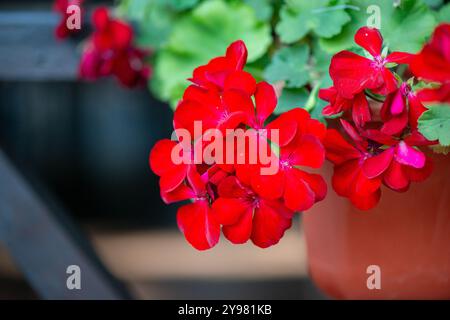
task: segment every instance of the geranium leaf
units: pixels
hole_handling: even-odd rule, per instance
[[[328,38],[339,34],[343,26],[350,21],[350,17],[342,6],[346,1],[326,0],[307,1],[301,0],[290,0],[285,2],[280,11],[280,21],[276,27],[276,31],[283,43],[293,43],[301,39],[310,32],[314,33],[318,36]]]
[[[438,13],[438,18],[439,22],[450,22],[450,3],[448,3],[440,9]]]
[[[213,57],[223,55],[228,45],[234,41],[241,39],[246,43],[248,50],[248,62],[254,61],[263,55],[272,41],[268,24],[257,20],[254,10],[246,4],[237,2],[226,2],[222,0],[213,0],[203,2],[188,14],[175,21],[172,32],[167,43],[158,53],[155,61],[154,74],[152,82],[153,91],[163,100],[170,101],[173,107],[180,98],[183,91],[189,84],[186,79],[190,77],[195,68],[206,63]]]
[[[160,3],[165,4],[169,6],[175,10],[179,11],[189,9],[195,6],[199,1],[200,0],[156,0]]]
[[[289,88],[296,88],[304,86],[309,81],[309,73],[307,69],[307,65],[309,56],[309,47],[306,45],[298,45],[300,46],[288,47],[284,47],[274,54],[271,62],[265,70],[264,75],[265,79],[272,84],[281,81],[285,81],[285,86]]]
[[[271,2],[273,1],[269,0],[244,0],[247,4],[251,6],[255,11],[256,16],[258,20],[264,21],[268,21],[271,19],[273,12],[273,7]]]
[[[436,20],[429,7],[420,0],[402,0],[397,7],[392,0],[380,0],[373,3],[362,0],[351,0],[347,3],[358,10],[347,10],[351,16],[351,22],[346,25],[340,34],[329,39],[320,39],[320,43],[325,50],[334,53],[355,46],[353,37],[356,31],[361,27],[367,25],[367,22],[371,15],[367,13],[367,8],[374,5],[378,6],[380,10],[381,30],[384,40],[384,44],[389,47],[390,51],[404,51],[414,53],[418,51],[432,32],[436,24]]]
[[[428,110],[424,112],[421,116],[418,121],[418,126],[419,132],[423,134],[428,140],[439,140],[440,145],[445,146],[450,146],[450,104],[437,104],[437,105],[428,106]]]
[[[173,23],[180,15],[168,6],[164,4],[159,0],[122,0],[118,8],[118,13],[125,16],[127,20],[134,22],[138,25],[137,40],[138,45],[154,49],[158,49],[165,44],[171,32]]]
[[[274,113],[279,114],[297,107],[303,108],[306,103],[308,99],[309,93],[305,88],[293,89],[288,88],[284,88],[278,102],[278,103]]]

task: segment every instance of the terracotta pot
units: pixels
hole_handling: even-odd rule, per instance
[[[402,193],[394,192],[383,186],[381,200],[377,207],[368,211],[360,211],[354,208],[347,199],[337,196],[331,186],[332,165],[328,163],[324,169],[329,187],[327,198],[303,214],[303,221],[306,237],[310,275],[317,285],[329,296],[342,299],[450,299],[450,156],[433,155],[435,168],[431,176],[425,182],[412,184],[408,192]],[[372,265],[380,266],[381,289],[368,290],[367,283],[368,276],[367,268]]]

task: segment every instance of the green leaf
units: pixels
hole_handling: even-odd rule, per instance
[[[440,145],[445,146],[450,146],[450,104],[441,104],[429,106],[427,111],[422,114],[418,121],[418,128],[419,132],[423,134],[428,140],[439,140]]]
[[[168,6],[177,11],[180,11],[192,8],[193,7],[200,1],[198,0],[157,0],[159,3],[168,5]]]
[[[426,5],[432,8],[438,8],[443,4],[443,0],[423,0]]]
[[[345,26],[340,34],[330,39],[321,39],[320,43],[323,48],[329,52],[334,53],[355,46],[354,41],[354,35],[359,28],[366,25],[371,15],[367,13],[367,8],[372,5],[376,5],[380,8],[381,30],[384,40],[384,45],[388,46],[390,51],[404,51],[414,53],[420,50],[425,41],[431,34],[436,24],[436,20],[430,9],[420,0],[402,0],[399,6],[394,6],[392,0],[380,0],[372,3],[364,0],[350,0],[348,4],[356,9],[348,10],[351,17],[351,22]]]
[[[244,0],[245,4],[246,3],[254,9],[257,19],[263,21],[268,21],[272,18],[273,12],[272,1],[270,0]]]
[[[162,100],[169,101],[173,107],[181,97],[183,91],[189,84],[186,79],[190,77],[195,68],[206,63],[215,56],[224,55],[227,46],[240,38],[246,43],[248,50],[248,61],[252,62],[264,55],[272,40],[270,33],[270,26],[266,23],[257,20],[254,10],[248,5],[238,2],[226,2],[222,0],[211,0],[203,2],[191,12],[176,21],[167,43],[157,54],[154,67],[154,75],[152,79],[152,89]]]
[[[165,44],[171,32],[174,23],[179,16],[176,12],[165,5],[159,0],[123,0],[118,7],[118,13],[127,19],[138,24],[138,32],[137,43],[142,46],[158,49]]]
[[[305,88],[293,89],[288,88],[284,88],[278,102],[277,106],[275,110],[275,114],[279,114],[290,110],[294,108],[299,107],[303,108],[308,100],[309,92]]]
[[[438,21],[441,22],[450,22],[450,3],[447,3],[446,5],[441,8],[438,14]]]
[[[302,87],[308,82],[309,78],[308,65],[307,66],[309,55],[309,47],[306,45],[298,45],[300,46],[288,47],[284,47],[275,53],[271,62],[265,70],[264,75],[265,79],[272,84],[281,81],[285,81],[285,86],[289,88],[297,87]]]
[[[330,38],[340,33],[343,26],[350,21],[350,17],[342,6],[346,1],[326,0],[304,1],[306,0],[287,0],[280,11],[280,20],[276,27],[276,31],[283,43],[293,43],[301,39],[311,31],[319,37]]]

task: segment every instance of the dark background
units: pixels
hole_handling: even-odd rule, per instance
[[[123,88],[112,78],[89,83],[80,82],[77,78],[77,68],[81,49],[80,38],[57,41],[54,37],[55,16],[48,10],[53,1],[2,1],[0,5],[0,146],[20,169],[34,181],[42,181],[40,188],[47,188],[77,218],[91,221],[100,220],[104,223],[145,227],[174,226],[176,206],[165,206],[158,195],[157,179],[148,167],[148,153],[159,138],[170,137],[172,112],[169,107],[153,98],[147,88],[129,90]],[[113,2],[85,1],[86,5],[109,4]]]

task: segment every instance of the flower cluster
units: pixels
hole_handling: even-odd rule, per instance
[[[335,165],[332,180],[333,189],[341,196],[346,197],[359,209],[367,210],[375,206],[381,197],[381,184],[399,192],[406,191],[411,183],[427,179],[432,170],[431,160],[418,147],[436,143],[426,139],[418,130],[418,118],[426,110],[414,89],[414,79],[403,82],[400,77],[391,70],[399,64],[409,64],[419,59],[412,54],[401,52],[393,52],[387,56],[382,48],[383,40],[379,30],[362,26],[355,35],[355,42],[369,53],[370,59],[349,51],[343,51],[336,54],[332,59],[329,72],[333,82],[333,87],[319,91],[319,97],[330,103],[322,110],[325,116],[341,116],[337,129],[329,129],[324,143],[327,150],[327,158]],[[426,46],[419,57],[428,61],[422,65],[417,61],[417,74],[428,75],[431,80],[438,80],[433,73],[427,71],[430,61],[427,55],[438,55],[435,51],[426,48],[441,40],[434,39],[431,44]],[[443,51],[437,60],[448,70],[448,60],[444,64],[443,59],[448,59],[448,51]],[[342,134],[350,138],[346,140]]]
[[[138,48],[133,45],[133,31],[130,25],[123,21],[110,17],[108,9],[104,7],[99,7],[93,13],[92,21],[95,31],[88,40],[80,62],[79,73],[81,78],[87,80],[95,80],[101,77],[113,75],[118,79],[121,84],[127,87],[145,86],[151,73],[150,67],[146,65],[144,60],[149,53],[148,51]]]
[[[434,32],[429,43],[425,45],[421,51],[416,55],[415,55],[410,64],[411,70],[415,76],[441,84],[438,88],[431,88],[420,90],[417,95],[422,101],[431,102],[445,102],[450,103],[450,24],[440,24]]]
[[[243,70],[247,57],[247,50],[243,41],[236,41],[229,46],[224,56],[214,58],[209,63],[194,70],[190,85],[186,90],[174,113],[174,129],[190,132],[191,141],[184,141],[178,136],[178,141],[166,139],[156,143],[150,154],[149,160],[151,168],[160,178],[160,190],[162,199],[167,203],[188,200],[192,201],[180,207],[177,214],[178,225],[190,244],[201,251],[210,248],[218,243],[221,231],[230,242],[237,244],[245,243],[250,239],[256,245],[263,248],[276,244],[290,226],[294,213],[309,209],[314,203],[323,199],[326,193],[326,184],[320,175],[304,171],[301,167],[319,168],[324,161],[325,151],[322,142],[326,135],[326,127],[311,117],[304,109],[295,108],[270,121],[277,104],[277,97],[273,87],[265,82],[256,82],[252,75]],[[200,144],[207,146],[212,143],[203,138],[219,130],[226,138],[229,130],[243,129],[249,138],[255,138],[259,147],[266,146],[271,160],[276,162],[278,170],[271,174],[263,174],[261,169],[267,166],[258,156],[255,162],[250,161],[252,151],[246,144],[242,161],[223,162],[189,161],[181,163],[174,161],[174,152],[186,159],[196,159],[191,147]],[[229,145],[229,139],[224,139],[219,143],[232,152],[233,158],[240,158],[242,152]],[[199,122],[203,125],[200,132],[194,125]],[[277,132],[277,145],[271,133]]]
[[[61,18],[55,30],[55,35],[57,39],[63,39],[67,38],[72,35],[77,34],[81,29],[69,29],[67,26],[67,21],[70,15],[67,10],[70,5],[75,5],[81,8],[84,0],[55,0],[53,4],[53,10],[59,14]]]

